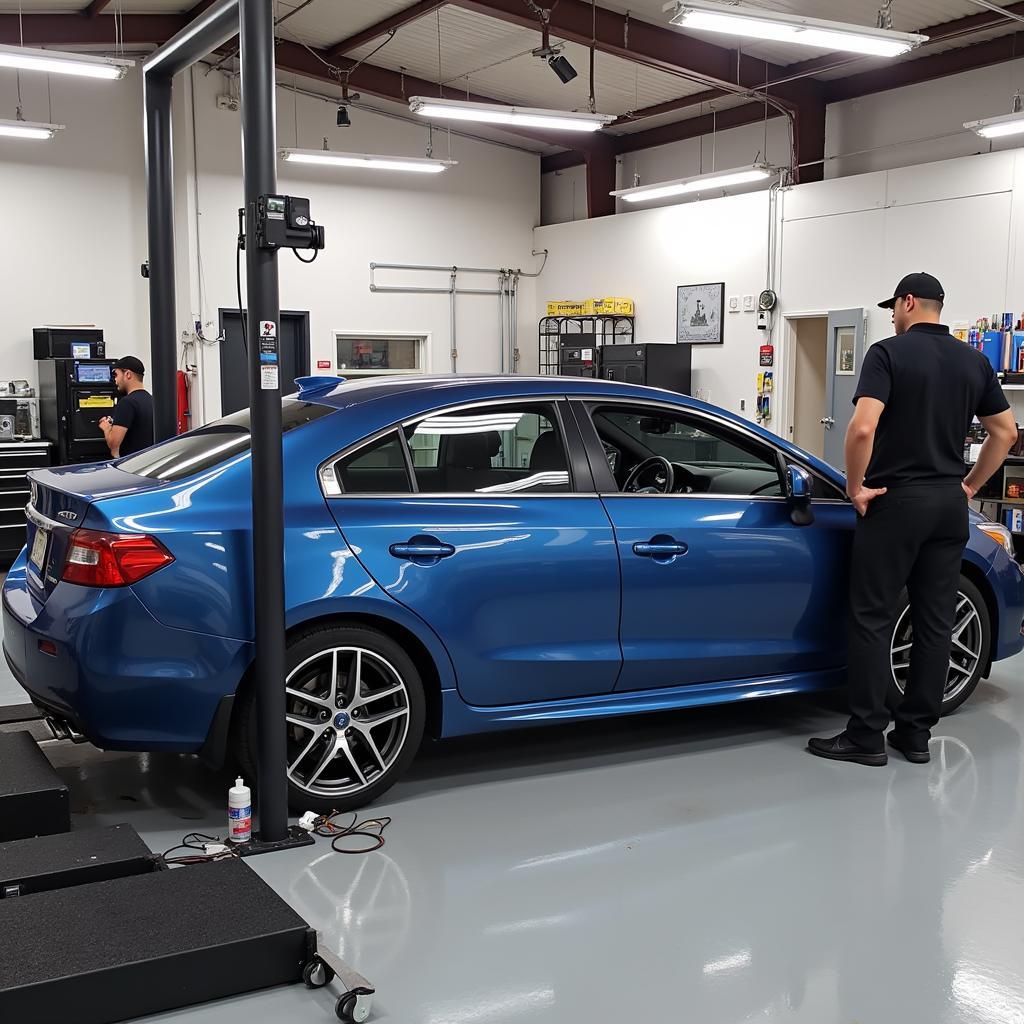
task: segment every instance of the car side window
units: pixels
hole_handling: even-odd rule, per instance
[[[592,418],[605,451],[618,488],[622,490],[632,470],[646,459],[657,456],[669,460],[676,469],[676,493],[776,497],[785,495],[775,450],[702,418],[651,407],[603,406],[592,411]]]
[[[412,457],[418,492],[423,493],[560,493],[572,490],[564,440],[553,408],[546,404],[502,404],[489,407],[449,412],[438,412],[406,427],[406,436]]]
[[[349,494],[406,494],[412,491],[400,437],[397,431],[392,431],[377,440],[357,449],[336,462],[333,468],[335,477],[342,493]]]

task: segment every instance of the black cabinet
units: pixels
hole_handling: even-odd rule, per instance
[[[649,386],[687,395],[691,394],[691,361],[692,349],[691,345],[665,344],[629,344],[606,346],[600,350],[600,377],[608,380]]]
[[[0,442],[0,570],[9,567],[26,542],[26,521],[24,509],[30,498],[30,486],[27,475],[30,470],[44,468],[51,464],[52,445],[45,441],[19,442]]]

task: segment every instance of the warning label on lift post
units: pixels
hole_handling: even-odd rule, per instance
[[[274,321],[260,321],[259,347],[260,367],[260,390],[277,390],[279,386],[279,375],[277,325]]]

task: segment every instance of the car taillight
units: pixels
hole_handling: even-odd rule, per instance
[[[156,538],[146,535],[125,535],[79,528],[70,538],[62,580],[80,585],[98,587],[118,587],[136,583],[162,567],[174,561],[173,557]]]

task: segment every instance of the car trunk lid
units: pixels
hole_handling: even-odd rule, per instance
[[[81,526],[90,507],[98,499],[161,486],[161,482],[131,475],[105,463],[33,471],[29,473],[31,499],[26,509],[27,523],[27,574],[29,589],[38,600],[45,602],[61,578],[71,535]]]

